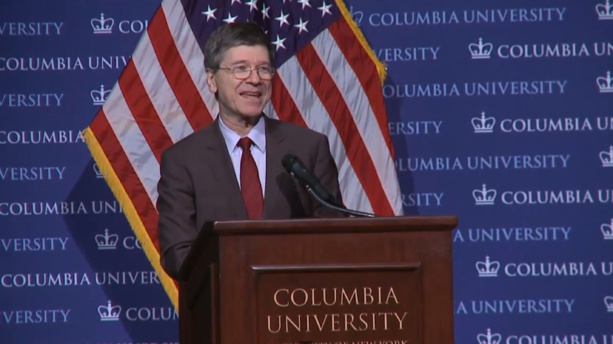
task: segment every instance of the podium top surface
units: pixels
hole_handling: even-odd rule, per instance
[[[357,217],[343,218],[321,218],[278,220],[223,221],[219,221],[212,224],[215,234],[222,236],[232,235],[291,234],[324,233],[348,233],[379,232],[383,231],[390,232],[417,231],[449,231],[455,228],[458,222],[457,216],[400,216],[394,217],[356,218]]]

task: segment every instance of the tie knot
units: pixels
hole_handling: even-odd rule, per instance
[[[240,139],[239,140],[237,145],[242,148],[243,151],[249,151],[250,148],[253,143],[253,141],[248,137],[244,137]]]

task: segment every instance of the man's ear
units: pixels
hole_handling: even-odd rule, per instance
[[[217,92],[217,87],[216,82],[214,78],[215,73],[213,70],[207,69],[206,74],[207,72],[207,85],[210,91],[214,94]]]

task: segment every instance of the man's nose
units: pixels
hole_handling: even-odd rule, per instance
[[[256,84],[261,82],[261,79],[258,72],[257,68],[253,68],[255,69],[252,69],[250,74],[247,80],[251,83],[256,83]]]

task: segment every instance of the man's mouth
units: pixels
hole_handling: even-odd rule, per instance
[[[261,97],[262,93],[260,92],[241,92],[240,95],[244,97],[251,98],[256,98],[256,99]]]

